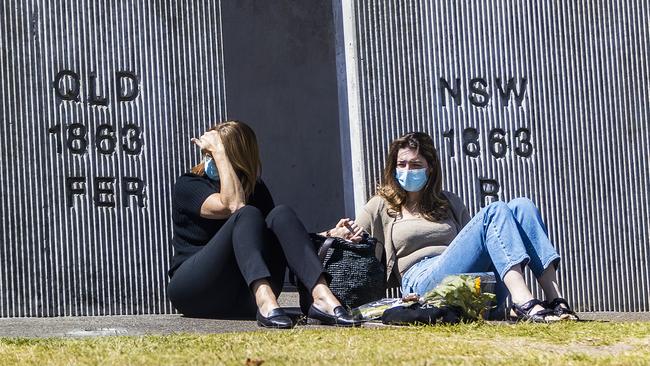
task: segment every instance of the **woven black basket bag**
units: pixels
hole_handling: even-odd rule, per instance
[[[340,238],[329,238],[316,234],[309,234],[323,264],[324,269],[331,277],[330,288],[333,293],[341,302],[346,307],[352,308],[383,298],[386,290],[385,275],[385,266],[382,261],[376,258],[375,251],[377,243],[376,239],[365,235],[362,241],[358,243],[351,242]],[[299,286],[301,300],[309,298],[304,287]],[[305,311],[305,304],[301,301],[301,308]]]

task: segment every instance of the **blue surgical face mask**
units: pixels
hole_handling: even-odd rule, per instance
[[[428,178],[426,173],[427,169],[423,168],[424,169],[416,169],[410,170],[406,169],[402,170],[397,168],[395,172],[395,177],[399,183],[406,191],[411,192],[415,192],[419,191],[426,185]]]
[[[217,181],[219,180],[219,174],[214,160],[210,156],[206,156],[204,160],[204,170],[206,175],[210,178]]]

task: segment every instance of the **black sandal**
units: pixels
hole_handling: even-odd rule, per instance
[[[554,315],[558,316],[562,320],[579,320],[579,318],[575,312],[569,307],[568,303],[565,299],[561,298],[557,298],[546,304],[546,308],[553,311]]]
[[[545,305],[545,303],[537,299],[533,299],[521,305],[513,303],[511,307],[510,319],[517,321],[526,321],[538,323],[548,323],[553,321],[557,321],[557,319],[548,319],[548,317],[555,317],[554,309],[548,309]],[[537,304],[545,308],[533,314],[530,313]],[[511,315],[513,311],[516,315]]]

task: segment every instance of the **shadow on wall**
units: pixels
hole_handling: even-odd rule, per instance
[[[332,8],[330,2],[298,2],[286,0],[269,2],[240,0],[222,2],[223,35],[228,119],[238,119],[248,123],[255,129],[260,144],[263,166],[263,178],[268,185],[276,202],[291,205],[298,213],[309,231],[313,231],[328,227],[344,215],[344,204],[338,114],[337,82]]]

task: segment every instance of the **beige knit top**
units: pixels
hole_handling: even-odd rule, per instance
[[[441,222],[432,222],[420,217],[413,218],[398,218],[393,222],[392,236],[392,240],[396,254],[397,268],[401,276],[414,264],[424,257],[432,257],[440,255],[457,235],[457,226],[453,218],[450,217]]]
[[[390,284],[392,275],[401,285],[401,276],[408,268],[426,256],[433,256],[441,254],[447,246],[470,219],[469,212],[459,197],[450,192],[442,191],[450,204],[450,215],[446,220],[439,222],[431,222],[421,218],[400,219],[389,216],[387,204],[381,196],[373,196],[357,214],[356,221],[358,225],[365,228],[371,236],[375,237],[379,241],[377,256],[381,257],[382,252],[386,254],[387,278]]]

